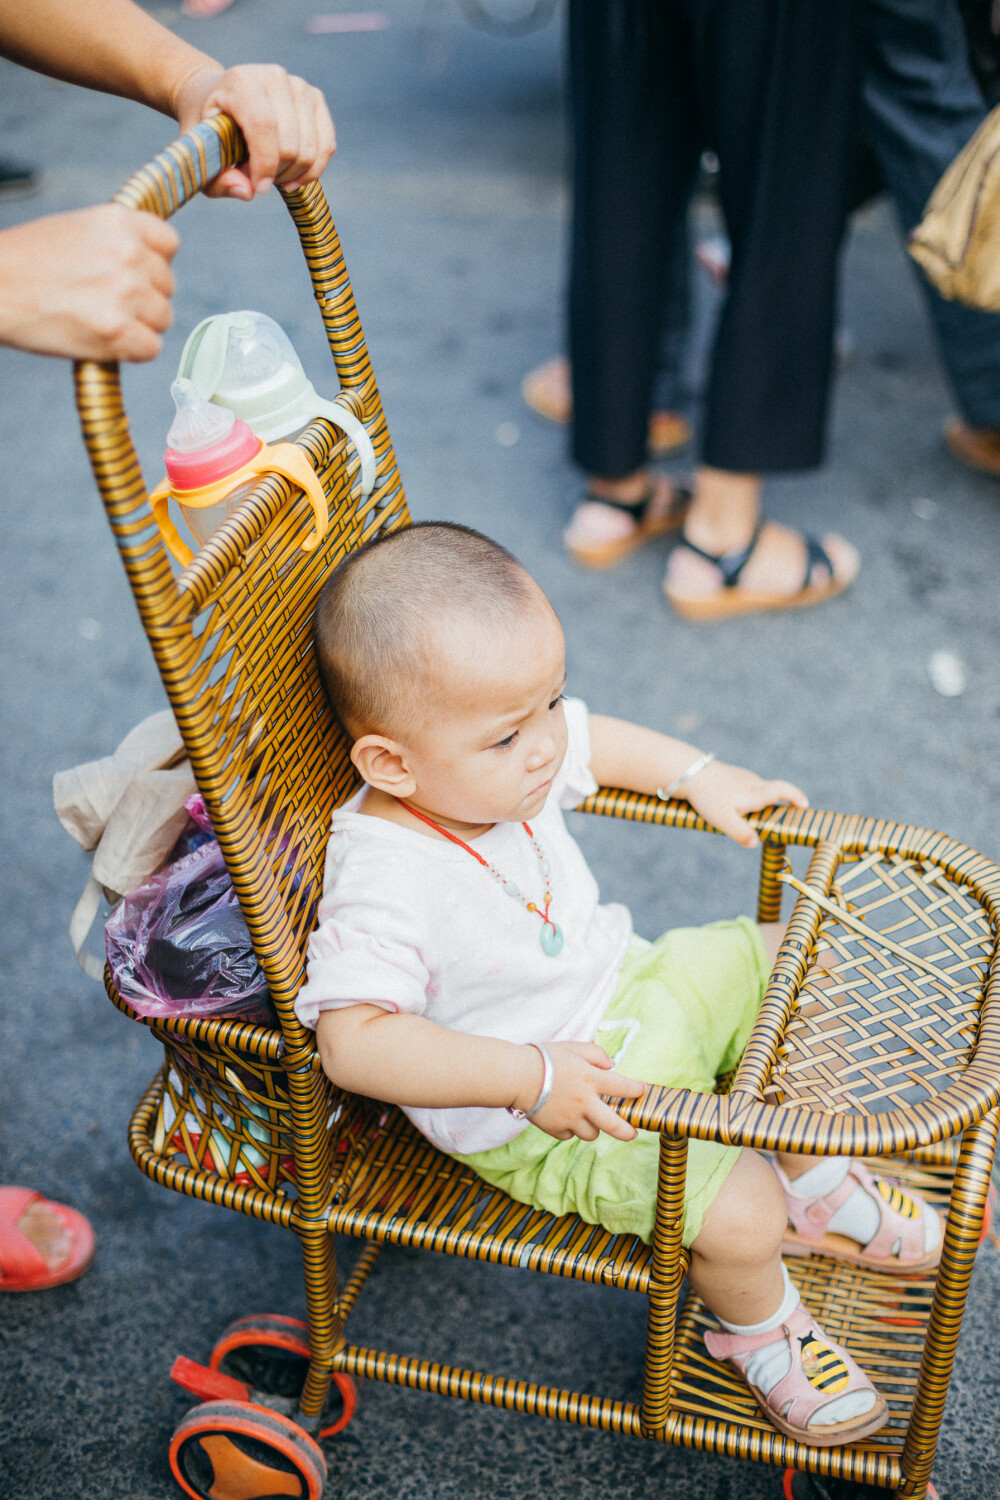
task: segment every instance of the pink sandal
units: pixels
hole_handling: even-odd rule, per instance
[[[925,1253],[925,1213],[937,1212],[921,1198],[907,1195],[892,1180],[875,1177],[861,1162],[852,1159],[843,1182],[830,1193],[816,1198],[801,1197],[777,1163],[772,1163],[784,1190],[790,1226],[783,1241],[782,1254],[791,1255],[820,1254],[897,1275],[912,1275],[934,1269],[940,1261],[943,1243],[943,1228],[936,1248]],[[874,1201],[882,1214],[878,1231],[864,1248],[849,1238],[826,1229],[835,1211],[847,1201],[859,1184]],[[892,1251],[898,1240],[899,1252]]]
[[[814,1447],[839,1446],[865,1437],[880,1429],[890,1416],[886,1402],[846,1350],[829,1339],[800,1303],[781,1328],[790,1351],[791,1369],[766,1396],[748,1381],[749,1388],[768,1419],[779,1432],[794,1440]],[[745,1378],[745,1366],[754,1352],[777,1341],[776,1331],[755,1335],[739,1335],[711,1329],[703,1334],[706,1346],[712,1358],[728,1361]],[[877,1399],[872,1409],[858,1417],[826,1426],[808,1426],[811,1419],[834,1399],[863,1391],[872,1391]]]

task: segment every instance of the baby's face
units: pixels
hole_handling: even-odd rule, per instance
[[[504,633],[470,630],[466,622],[442,642],[441,664],[426,685],[421,726],[407,736],[407,760],[417,784],[412,799],[422,810],[454,827],[477,827],[494,822],[528,820],[540,812],[566,752],[566,731],[561,694],[565,684],[564,639],[558,620],[541,594],[514,631]]]

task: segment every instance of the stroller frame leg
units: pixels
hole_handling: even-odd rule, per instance
[[[1000,1111],[994,1110],[964,1133],[949,1206],[942,1252],[913,1405],[901,1459],[903,1481],[896,1493],[898,1500],[923,1500],[931,1475],[967,1297],[979,1243],[1000,1123]]]

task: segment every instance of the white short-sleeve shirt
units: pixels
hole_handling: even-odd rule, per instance
[[[597,787],[590,769],[588,714],[582,700],[566,700],[567,754],[542,811],[529,825],[550,866],[551,916],[565,934],[562,950],[553,958],[541,948],[541,918],[510,897],[490,872],[458,846],[359,811],[366,788],[333,814],[318,921],[309,943],[306,981],[294,1004],[301,1022],[314,1029],[320,1011],[363,1002],[422,1016],[451,1029],[515,1042],[590,1041],[609,1002],[632,932],[630,913],[620,904],[600,905],[597,885],[562,815]],[[444,1151],[470,1153],[503,1145],[525,1128],[504,1110],[480,1108],[405,1108],[412,1122]],[[469,844],[528,897],[544,905],[544,878],[535,852],[521,823],[500,823]]]

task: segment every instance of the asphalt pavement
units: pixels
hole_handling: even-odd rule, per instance
[[[843,316],[854,350],[838,382],[827,465],[767,486],[767,512],[817,531],[839,529],[861,547],[865,568],[851,593],[819,610],[700,628],[672,618],[659,593],[666,548],[654,545],[612,574],[582,574],[563,555],[558,537],[577,487],[561,431],[522,408],[521,375],[561,346],[566,161],[558,23],[515,40],[473,30],[455,0],[386,0],[389,28],[361,35],[309,35],[307,0],[241,0],[213,22],[183,21],[172,4],[154,13],[224,61],[277,60],[325,89],[338,125],[339,151],[326,179],[414,517],[462,520],[492,533],[522,557],[546,588],[567,629],[571,689],[599,710],[637,719],[804,786],[815,805],[932,826],[999,859],[1000,483],[962,470],[943,451],[939,429],[950,406],[919,297],[887,208],[876,204],[855,225],[845,263]],[[203,1359],[228,1321],[249,1311],[303,1312],[297,1246],[291,1235],[156,1188],[131,1165],[124,1139],[129,1113],[157,1064],[158,1046],[77,970],[65,929],[88,865],[52,813],[52,773],[108,752],[139,719],[165,702],[82,451],[67,366],[1,351],[3,828],[0,1181],[27,1183],[86,1212],[99,1235],[96,1265],[78,1284],[0,1304],[0,1500],[165,1500],[179,1493],[165,1465],[169,1433],[190,1402],[167,1378],[175,1353]],[[341,1500],[384,1494],[406,1500],[777,1499],[778,1472],[370,1384],[348,1436],[330,1446],[331,1493]],[[362,1296],[351,1332],[360,1341],[630,1399],[639,1393],[643,1302],[536,1275],[389,1249]],[[182,214],[175,325],[159,362],[126,373],[126,402],[148,479],[155,482],[171,410],[168,389],[186,332],[208,312],[256,306],[286,326],[319,390],[332,391],[332,371],[288,216],[274,195],[252,207],[199,201]],[[100,201],[172,137],[170,122],[132,105],[45,80],[0,66],[2,149],[40,166],[43,190],[32,200],[0,207],[0,224]],[[731,844],[602,823],[578,830],[608,898],[628,900],[643,933],[751,907],[755,861]],[[977,1264],[934,1477],[942,1500],[988,1500],[1000,1492],[996,1327],[1000,1321],[1000,1255],[987,1245]],[[947,698],[933,687],[927,664],[940,651],[961,659],[965,691]],[[713,293],[699,282],[698,365]]]

